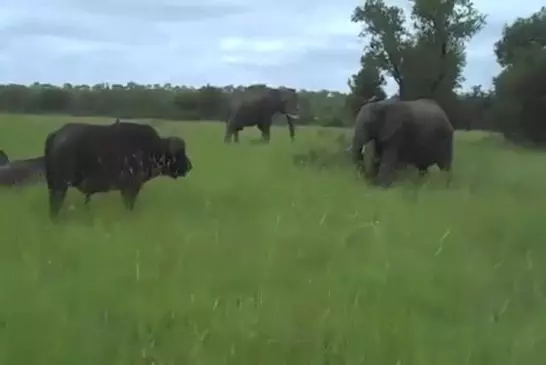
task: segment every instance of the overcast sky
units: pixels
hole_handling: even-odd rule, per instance
[[[357,70],[363,44],[358,38],[359,26],[349,21],[353,8],[361,3],[357,0],[56,0],[0,0],[0,82],[31,83],[35,81],[54,83],[96,83],[100,82],[123,83],[130,81],[141,83],[169,83],[199,86],[208,83],[215,85],[262,83],[312,89],[326,89],[347,91],[347,78]],[[493,0],[474,0],[478,9],[488,15],[488,25],[471,42],[468,49],[465,86],[481,83],[489,87],[492,77],[499,72],[493,53],[493,43],[500,38],[503,24],[520,16],[527,16],[539,9],[544,0],[531,0],[516,2]],[[393,93],[394,85],[389,83],[388,92]],[[392,0],[398,3],[407,3],[403,0]]]

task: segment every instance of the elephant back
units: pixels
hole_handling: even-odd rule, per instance
[[[361,106],[359,110],[355,119],[355,127],[367,124],[372,122],[373,113],[379,108],[398,102],[398,100],[393,98],[383,100],[370,102],[367,102]]]
[[[448,132],[453,132],[454,129],[445,110],[441,107],[439,103],[432,99],[423,98],[412,101],[407,102],[408,104],[413,110],[416,115],[420,116],[420,120],[425,123],[432,124],[438,129]]]

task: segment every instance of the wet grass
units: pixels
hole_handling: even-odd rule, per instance
[[[240,145],[224,146],[222,124],[153,122],[161,133],[184,136],[195,168],[185,180],[157,179],[145,185],[132,215],[124,211],[119,193],[95,195],[88,210],[83,208],[83,195],[71,190],[59,225],[48,222],[45,186],[0,190],[0,231],[0,364],[351,364],[542,364],[546,355],[546,203],[546,155],[512,147],[496,136],[475,132],[457,134],[454,186],[448,189],[436,168],[421,186],[411,179],[412,171],[391,190],[379,190],[357,180],[335,141],[342,130],[299,128],[295,143],[290,143],[286,128],[274,128],[270,146],[252,144],[259,132],[243,131]],[[14,159],[42,154],[44,135],[72,118],[65,117],[0,116],[0,146]],[[314,149],[318,164],[304,158]]]

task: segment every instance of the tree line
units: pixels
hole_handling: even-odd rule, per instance
[[[43,114],[66,114],[76,116],[107,116],[125,118],[149,118],[194,121],[226,120],[230,100],[240,94],[265,85],[233,86],[217,87],[209,85],[197,88],[167,85],[143,85],[131,82],[124,85],[118,84],[74,85],[67,83],[61,86],[37,83],[30,85],[8,84],[0,85],[0,111],[8,113]],[[348,127],[354,123],[353,94],[348,95],[340,92],[324,90],[318,91],[298,90],[301,119],[296,122],[300,125],[310,125]],[[457,96],[458,100],[463,100],[469,105],[480,105],[489,95],[479,87],[474,87],[472,91]],[[284,118],[279,118],[276,123],[285,123]],[[459,123],[459,127],[467,129],[467,125]],[[381,92],[381,98],[385,97],[385,93]]]
[[[262,84],[245,86],[229,86],[219,87],[208,85],[198,88],[165,84],[146,85],[130,82],[124,85],[118,84],[74,85],[67,83],[61,86],[37,83],[30,85],[9,84],[0,86],[0,111],[10,113],[53,114],[67,114],[77,116],[114,116],[122,118],[152,118],[196,121],[223,120],[227,118],[230,101],[239,95],[267,85]],[[345,107],[346,94],[329,90],[315,91],[299,90],[298,94],[301,112],[300,124],[332,125],[341,126],[349,122]]]
[[[384,89],[387,77],[394,79],[398,86],[397,97],[406,100],[424,97],[434,98],[444,107],[456,129],[476,129],[500,131],[512,139],[546,144],[546,25],[546,6],[527,18],[519,18],[504,27],[503,34],[491,50],[502,70],[493,80],[493,86],[485,91],[481,85],[474,86],[467,92],[458,92],[464,80],[462,72],[466,62],[466,44],[486,23],[486,16],[478,12],[471,0],[410,0],[411,6],[409,14],[399,7],[387,5],[384,0],[365,0],[364,5],[354,8],[351,20],[362,25],[361,35],[367,42],[361,60],[361,68],[348,80],[350,94],[325,90],[317,91],[298,90],[301,112],[300,125],[352,126],[357,112],[361,105],[372,96],[382,99],[386,97]],[[12,113],[59,113],[81,116],[99,115],[126,118],[157,118],[177,120],[225,120],[231,99],[237,95],[266,85],[220,86],[207,85],[197,88],[167,84],[144,85],[131,82],[124,85],[118,84],[74,85],[67,83],[62,86],[36,83],[29,85],[8,84],[0,86],[0,111]]]

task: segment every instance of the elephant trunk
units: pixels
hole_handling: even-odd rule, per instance
[[[366,142],[367,138],[366,134],[365,133],[361,133],[355,132],[353,138],[353,140],[351,146],[351,154],[353,163],[359,166],[362,164],[363,160],[363,155],[362,150]]]
[[[293,121],[295,119],[299,119],[299,117],[298,115],[290,114],[286,114],[287,121],[289,129],[289,133],[291,140],[294,140],[295,136],[295,127]]]
[[[376,145],[376,141],[370,138],[369,134],[362,130],[354,134],[353,140],[351,146],[351,150],[352,160],[359,172],[368,179],[376,175],[377,171],[378,145]]]

